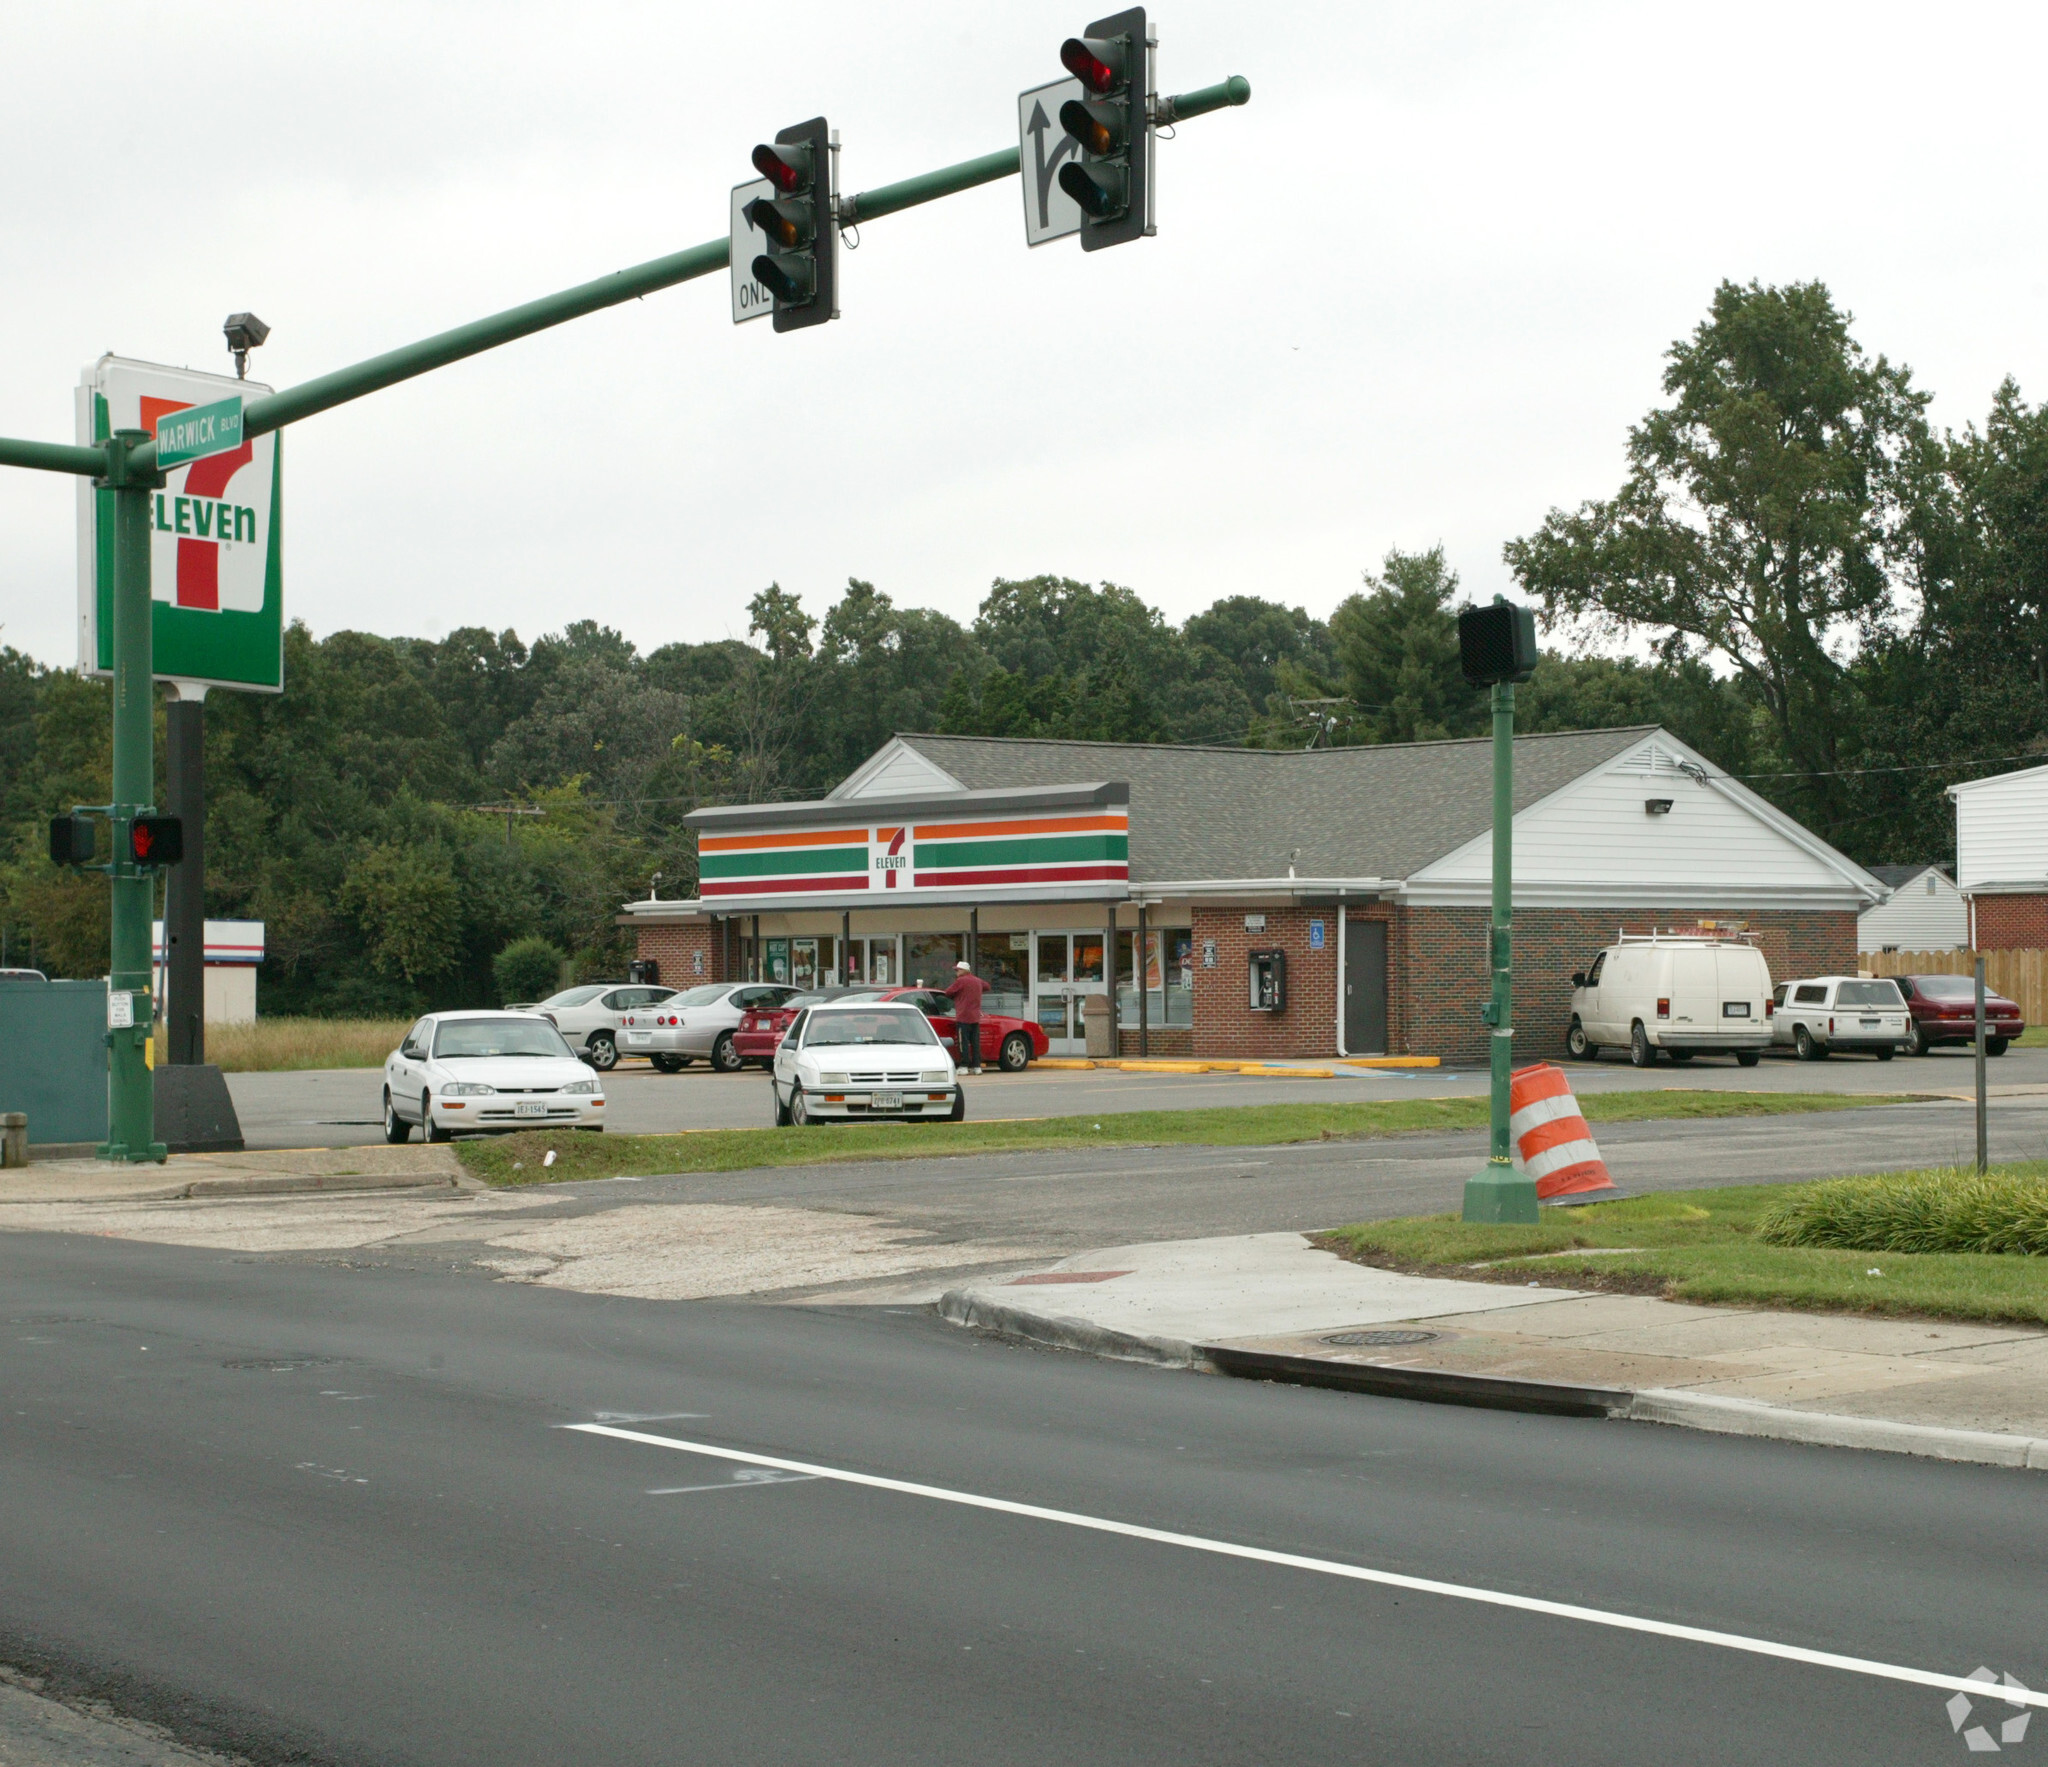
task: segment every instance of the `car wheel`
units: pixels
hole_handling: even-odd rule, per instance
[[[386,1087],[383,1098],[384,1136],[387,1143],[397,1145],[409,1142],[411,1135],[411,1125],[398,1117],[394,1109],[390,1092]]]
[[[431,1115],[429,1093],[423,1092],[421,1100],[421,1121],[424,1139],[430,1143],[446,1143],[453,1139],[452,1131],[436,1124]]]
[[[1794,1043],[1796,1058],[1802,1061],[1816,1061],[1825,1058],[1825,1048],[1814,1039],[1805,1025],[1797,1025],[1794,1030]]]
[[[611,1033],[602,1031],[591,1034],[586,1047],[586,1061],[599,1072],[608,1072],[615,1068],[619,1059],[616,1042]]]
[[[1575,1016],[1568,1030],[1566,1044],[1568,1056],[1576,1061],[1592,1061],[1597,1059],[1598,1050],[1588,1037],[1581,1021]]]
[[[1985,1046],[1987,1055],[1995,1057],[2003,1055],[2009,1046],[2009,1040],[2002,1037],[1987,1037]]]
[[[1912,1051],[1916,1056],[1925,1057],[1931,1054],[1935,1044],[1924,1026],[1916,1024],[1913,1030],[1911,1042]]]
[[[1631,1028],[1630,1056],[1631,1064],[1638,1068],[1649,1068],[1655,1065],[1657,1052],[1648,1040],[1646,1030],[1638,1020]]]
[[[1877,1059],[1881,1062],[1888,1062],[1892,1060],[1896,1052],[1894,1048],[1884,1048],[1876,1051]]]
[[[771,1097],[773,1104],[773,1123],[778,1128],[791,1126],[790,1110],[783,1100],[779,1089],[771,1076]]]
[[[732,1034],[728,1031],[720,1033],[713,1045],[709,1062],[716,1072],[729,1074],[740,1072],[745,1066],[745,1060],[736,1049]]]
[[[1006,1036],[999,1047],[998,1065],[1002,1071],[1014,1073],[1024,1071],[1028,1066],[1031,1055],[1030,1041],[1025,1034],[1018,1032]]]
[[[685,1064],[682,1058],[668,1054],[654,1054],[650,1059],[655,1069],[664,1074],[673,1074],[679,1072]]]
[[[1754,1068],[1758,1066],[1760,1061],[1760,1051],[1737,1051],[1736,1058],[1739,1065],[1744,1068]]]
[[[790,1123],[797,1127],[807,1127],[813,1125],[814,1120],[810,1114],[805,1095],[801,1086],[793,1086],[788,1111]]]
[[[1690,1063],[1695,1052],[1690,1050],[1675,1049],[1668,1052],[1670,1060],[1677,1065],[1684,1065]]]
[[[954,1102],[947,1120],[954,1122],[964,1121],[965,1115],[965,1103],[964,1088],[956,1088]]]

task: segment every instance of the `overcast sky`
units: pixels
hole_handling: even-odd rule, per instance
[[[1159,148],[1158,237],[1085,256],[1071,240],[1027,251],[1015,179],[873,223],[842,266],[841,321],[797,334],[731,324],[725,277],[703,279],[471,360],[294,427],[284,439],[286,612],[313,628],[436,635],[468,623],[535,634],[589,616],[651,647],[745,633],[747,599],[773,578],[821,615],[852,576],[967,621],[993,578],[1048,572],[1128,584],[1175,619],[1243,591],[1327,613],[1389,549],[1443,543],[1472,593],[1507,587],[1501,543],[1619,480],[1626,427],[1657,400],[1662,351],[1699,321],[1718,279],[1825,279],[1869,348],[1910,364],[1947,426],[1980,419],[2003,374],[2048,397],[2048,231],[2041,226],[2037,73],[2048,54],[2048,13],[2022,7],[1169,4],[1155,12],[1163,92],[1248,76],[1252,104],[1190,122]],[[281,387],[557,288],[718,236],[753,143],[822,110],[843,134],[842,188],[862,190],[1013,143],[1017,91],[1061,76],[1057,47],[1089,14],[1042,4],[513,5],[0,4],[0,434],[70,440],[79,371],[103,352],[224,370],[223,315],[249,307],[275,327],[252,372]],[[0,470],[0,642],[68,663],[76,582],[71,481]]]

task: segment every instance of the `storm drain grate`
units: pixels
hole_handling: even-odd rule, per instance
[[[1376,1330],[1340,1333],[1324,1337],[1321,1341],[1331,1345],[1351,1347],[1356,1346],[1387,1347],[1419,1344],[1435,1340],[1442,1334],[1424,1330]]]

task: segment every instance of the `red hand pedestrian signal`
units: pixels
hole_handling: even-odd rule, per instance
[[[129,825],[129,854],[137,865],[160,866],[178,863],[183,858],[182,820],[175,816],[149,814],[135,817]]]

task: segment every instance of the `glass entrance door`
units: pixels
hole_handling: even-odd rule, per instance
[[[1034,934],[1035,950],[1032,970],[1034,1015],[1048,1038],[1052,1055],[1076,1056],[1085,1055],[1085,1027],[1082,1008],[1087,995],[1104,993],[1105,983],[1102,936],[1098,933],[1058,934]]]

